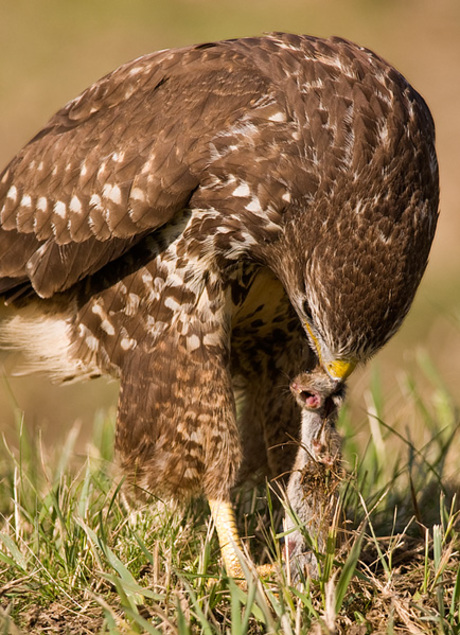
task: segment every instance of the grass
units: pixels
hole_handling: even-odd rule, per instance
[[[19,417],[16,449],[5,443],[0,458],[0,634],[35,633],[172,633],[185,634],[320,633],[433,633],[452,634],[460,632],[460,546],[455,474],[458,416],[454,403],[428,358],[422,357],[419,364],[429,384],[406,377],[402,391],[405,407],[390,419],[386,413],[377,375],[371,380],[366,427],[358,435],[347,410],[342,413],[340,426],[346,437],[346,464],[348,471],[341,497],[346,514],[343,545],[339,546],[332,531],[326,554],[320,557],[320,574],[318,580],[306,579],[297,588],[288,583],[281,567],[271,580],[260,581],[248,571],[248,588],[244,591],[226,577],[220,566],[218,546],[205,501],[196,501],[188,507],[173,509],[156,500],[141,509],[126,499],[112,458],[113,420],[98,415],[87,457],[76,457],[73,449],[79,430],[71,429],[64,446],[51,451],[43,448],[39,438],[31,438]],[[240,528],[253,538],[250,547],[256,561],[281,561],[281,541],[274,494],[268,485],[264,490],[242,493],[237,497]],[[412,424],[401,431],[400,418]],[[360,447],[359,436],[366,436],[366,447]]]

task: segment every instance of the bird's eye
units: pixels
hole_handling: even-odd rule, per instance
[[[310,320],[312,320],[312,313],[308,301],[304,301],[302,307],[304,315]]]

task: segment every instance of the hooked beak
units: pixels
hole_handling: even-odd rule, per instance
[[[331,361],[325,361],[322,354],[320,344],[311,327],[307,322],[305,322],[306,328],[314,344],[319,361],[321,365],[332,379],[336,381],[344,381],[354,370],[357,364],[357,360],[353,358],[347,359],[335,359]]]
[[[325,364],[326,369],[331,378],[340,381],[344,380],[352,373],[355,368],[357,364],[357,360],[353,359],[337,359],[332,361]]]

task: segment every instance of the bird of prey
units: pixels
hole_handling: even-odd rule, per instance
[[[17,310],[1,331],[3,344],[24,349],[31,371],[45,371],[61,382],[107,374],[120,379],[116,443],[122,465],[136,490],[178,500],[202,493],[209,499],[226,567],[233,576],[241,574],[238,556],[240,544],[231,503],[232,488],[243,480],[261,475],[289,477],[288,494],[301,519],[308,504],[296,488],[305,487],[298,477],[311,454],[321,455],[321,434],[332,428],[347,376],[385,344],[405,318],[426,266],[438,216],[438,174],[432,117],[424,101],[400,73],[373,52],[343,39],[275,33],[262,37],[237,39],[157,52],[131,61],[98,81],[56,113],[0,174],[0,294]],[[292,378],[313,370],[313,380],[291,386],[296,398],[286,388]],[[236,394],[242,400],[237,417]]]

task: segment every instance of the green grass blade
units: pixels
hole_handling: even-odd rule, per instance
[[[364,535],[364,526],[354,541],[349,554],[343,566],[337,582],[335,594],[336,592],[335,611],[337,616],[340,612],[345,596],[346,596],[349,584],[355,572],[361,551]]]
[[[460,631],[460,566],[455,579],[455,583],[452,595],[451,603],[449,613],[449,620],[452,625],[456,625]]]
[[[3,533],[0,533],[0,539],[4,545],[8,550],[11,553],[13,566],[19,568],[23,573],[27,573],[27,561],[26,559],[11,537]],[[11,560],[5,555],[4,561]]]

